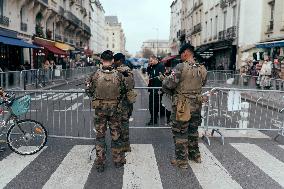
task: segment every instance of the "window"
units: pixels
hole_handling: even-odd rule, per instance
[[[115,35],[115,33],[112,34]]]
[[[212,37],[213,33],[213,21],[211,17],[210,22],[210,39]]]
[[[115,48],[115,46],[116,45],[112,44],[112,48]]]
[[[218,16],[216,16],[215,19],[215,36],[217,36],[218,28]]]
[[[226,30],[227,26],[226,25],[227,15],[227,11],[225,11],[224,14],[224,19],[223,26],[223,30]]]
[[[272,22],[274,19],[275,5],[275,1],[274,1],[270,3],[271,13],[270,17],[272,18],[270,18]]]
[[[109,48],[109,44],[107,44],[107,48]]]
[[[237,22],[236,24],[237,19],[236,16],[237,18],[236,11],[236,7],[238,6],[234,6],[233,9],[233,22],[232,22],[234,27],[235,25],[236,27]]]
[[[207,39],[208,33],[206,32],[208,32],[207,28],[208,30],[208,25],[206,20],[205,25],[205,39]]]
[[[20,22],[23,23],[23,6],[20,11]]]
[[[4,12],[4,0],[0,0],[0,16],[3,16]]]

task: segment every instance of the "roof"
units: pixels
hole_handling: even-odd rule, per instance
[[[118,17],[116,16],[105,16],[105,22],[111,24],[118,24],[119,22],[118,21]]]

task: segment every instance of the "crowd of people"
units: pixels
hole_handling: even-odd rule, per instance
[[[272,61],[268,55],[264,55],[264,60],[256,61],[253,60],[249,58],[242,59],[242,61],[240,67],[240,74],[243,78],[243,84],[247,84],[249,80],[249,76],[251,76],[255,78],[256,86],[260,88],[267,89],[271,88],[271,79],[280,79],[281,77],[281,69],[280,65],[284,63],[284,59],[280,62],[276,61]]]

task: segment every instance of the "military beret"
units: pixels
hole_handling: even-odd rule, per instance
[[[189,50],[193,52],[194,52],[194,47],[189,43],[185,43],[187,44],[182,45],[179,51],[180,56],[185,50]]]
[[[114,55],[114,60],[117,61],[121,60],[125,60],[125,55],[121,53],[118,53]]]

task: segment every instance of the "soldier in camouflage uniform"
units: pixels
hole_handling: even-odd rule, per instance
[[[121,107],[122,115],[121,120],[122,118],[121,126],[122,130],[123,150],[125,152],[131,152],[131,150],[129,138],[129,120],[133,110],[133,103],[135,102],[135,98],[136,96],[134,91],[135,81],[134,83],[133,73],[129,67],[124,64],[125,60],[125,56],[121,53],[118,53],[114,55],[114,66],[118,72],[122,73],[122,76],[123,74],[125,80],[128,93],[123,96],[122,101]]]
[[[122,140],[121,121],[121,115],[119,105],[121,102],[122,97],[125,92],[126,88],[124,78],[122,74],[118,72],[112,67],[113,61],[113,55],[111,51],[104,51],[101,56],[103,67],[90,76],[92,77],[87,80],[88,86],[88,91],[89,95],[93,97],[92,104],[95,111],[95,117],[94,121],[96,134],[95,144],[96,152],[95,166],[96,166],[98,172],[103,172],[104,170],[106,158],[106,146],[105,137],[107,129],[107,123],[109,126],[112,140],[111,143],[111,147],[113,160],[116,167],[121,167],[126,163],[125,158],[124,152],[122,150],[123,144]]]
[[[171,117],[171,124],[172,130],[175,146],[175,151],[176,159],[171,161],[172,164],[176,166],[184,169],[188,168],[188,159],[200,163],[201,159],[200,153],[198,145],[198,128],[201,124],[201,111],[203,98],[201,97],[202,87],[206,82],[207,72],[205,67],[197,63],[194,59],[194,47],[189,44],[186,44],[181,47],[180,52],[182,63],[178,64],[173,70],[170,76],[163,79],[163,87],[164,91],[173,95],[173,111]]]

